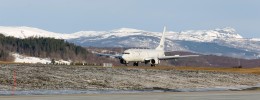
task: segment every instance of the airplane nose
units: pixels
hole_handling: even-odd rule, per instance
[[[121,57],[120,62],[122,64],[127,64],[126,57],[126,55],[122,55],[122,59]]]
[[[129,60],[129,55],[124,54],[123,56],[122,54],[122,59],[127,60],[125,61]]]
[[[122,55],[122,59],[126,60],[124,59],[126,59],[126,55]]]

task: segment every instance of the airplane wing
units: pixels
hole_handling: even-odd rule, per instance
[[[200,55],[185,55],[181,56],[179,55],[175,55],[173,56],[166,56],[160,57],[157,59],[162,60],[175,59],[183,58],[192,57],[198,57]]]
[[[122,58],[122,55],[120,54],[114,54],[116,55],[112,54],[108,54],[96,53],[96,55],[101,56],[109,57],[116,58]]]

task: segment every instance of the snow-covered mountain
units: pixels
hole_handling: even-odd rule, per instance
[[[21,38],[36,37],[47,37],[62,38],[60,34],[56,33],[43,30],[37,28],[25,27],[8,27],[0,26],[0,33],[6,36],[12,36],[17,38]]]
[[[210,54],[230,56],[236,57],[257,58],[260,56],[260,39],[255,38],[251,39],[244,38],[237,33],[234,28],[228,28],[209,30],[191,30],[179,32],[168,31],[166,34],[166,49],[169,51],[188,51],[200,53],[205,54]],[[7,36],[13,36],[18,38],[37,37],[50,37],[62,39],[66,39],[67,41],[75,43],[79,45],[85,46],[104,47],[134,47],[145,48],[149,47],[150,48],[154,48],[158,45],[160,38],[162,34],[161,32],[153,32],[147,31],[128,28],[122,28],[109,31],[82,31],[68,34],[51,32],[35,28],[27,27],[0,27],[0,33],[1,33]]]
[[[195,30],[197,31],[193,30],[180,32],[169,32],[173,34],[175,34],[171,36],[172,39],[177,40],[185,40],[189,41],[206,42],[211,42],[217,39],[242,39],[243,37],[236,33],[235,29],[231,28],[226,28],[222,29],[208,30]]]

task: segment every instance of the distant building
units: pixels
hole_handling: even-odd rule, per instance
[[[103,63],[103,67],[113,67],[113,64],[111,63]]]

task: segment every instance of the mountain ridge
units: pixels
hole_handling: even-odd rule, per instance
[[[206,52],[198,52],[201,47],[213,47],[216,49],[208,48],[204,48],[209,50],[212,52],[207,52],[206,54],[218,54],[222,55],[231,54],[226,56],[239,57],[245,57],[251,59],[260,58],[260,38],[244,38],[236,32],[234,28],[227,27],[222,29],[219,28],[211,30],[193,30],[183,31],[179,32],[167,31],[166,36],[166,51],[186,51],[199,53],[204,54]],[[39,37],[50,37],[60,39],[64,39],[67,41],[83,46],[106,47],[134,47],[155,48],[158,44],[161,36],[161,32],[152,32],[143,30],[128,28],[121,28],[108,31],[81,31],[73,33],[66,34],[62,33],[56,33],[36,28],[26,27],[25,26],[21,27],[8,27],[0,26],[0,33],[1,33],[7,36],[13,36],[18,38]],[[188,45],[187,42],[190,42],[194,45]],[[228,51],[232,49],[234,51]],[[240,53],[236,54],[233,53]]]
[[[80,31],[72,33],[58,33],[52,32],[45,30],[37,28],[31,27],[22,26],[20,27],[14,27],[0,26],[0,33],[1,33],[7,36],[13,36],[19,38],[26,38],[36,36],[45,37],[49,37],[65,39],[77,38],[85,36],[86,37],[92,36],[103,35],[109,33],[111,33],[108,35],[114,35],[121,36],[132,35],[143,34],[148,35],[161,36],[160,32],[153,32],[141,30],[130,28],[121,28],[108,31]],[[209,36],[223,38],[220,36],[231,38],[243,38],[242,36],[236,33],[235,29],[228,27],[221,29],[218,28],[213,30],[193,30],[183,31],[179,32],[167,31],[168,35],[171,34],[176,35],[200,35],[204,36],[208,35]],[[255,40],[260,40],[260,38],[255,38]],[[215,33],[218,32],[220,33]],[[177,39],[179,38],[174,38]]]

